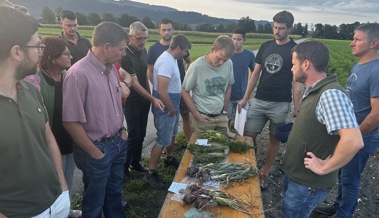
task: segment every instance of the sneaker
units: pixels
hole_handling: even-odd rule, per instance
[[[130,166],[130,170],[132,170],[144,173],[148,172],[148,170],[140,164],[138,162],[138,164],[134,166]]]
[[[167,159],[167,157],[164,161],[164,166],[167,167],[172,166],[176,168],[178,168],[180,164],[181,163],[174,158],[176,157],[174,157],[170,160]]]
[[[334,216],[332,215],[336,214],[338,208],[337,204],[329,205],[331,204],[322,204],[318,206],[313,210],[313,211],[317,213],[329,216]]]
[[[126,169],[124,171],[124,180],[127,182],[131,180],[131,175],[130,177],[129,171],[130,170]]]
[[[70,210],[68,217],[71,218],[80,218],[82,215],[82,211],[80,210]]]
[[[144,178],[153,188],[158,189],[165,189],[165,185],[159,180],[159,177],[157,172],[154,172],[150,174],[151,173],[147,172]]]

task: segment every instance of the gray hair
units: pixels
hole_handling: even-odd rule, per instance
[[[367,24],[363,24],[357,27],[354,32],[360,31],[366,33],[367,38],[369,42],[373,42],[375,40],[379,40],[379,24],[377,23],[365,23]],[[376,46],[376,50],[378,50],[379,48],[379,46]]]
[[[135,35],[138,30],[145,32],[149,30],[148,29],[142,22],[138,21],[134,22],[130,25],[129,30],[129,35]]]

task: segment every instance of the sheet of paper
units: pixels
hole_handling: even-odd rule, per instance
[[[179,194],[179,192],[182,188],[183,189],[185,190],[187,186],[187,184],[183,183],[172,182],[172,183],[169,188],[168,191],[172,192],[176,194]]]
[[[243,136],[244,130],[247,114],[247,110],[243,108],[242,108],[240,113],[238,112],[238,108],[236,108],[236,112],[234,124],[234,128],[236,129],[239,135]]]

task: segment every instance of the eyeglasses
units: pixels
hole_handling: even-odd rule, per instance
[[[37,48],[38,50],[38,54],[41,55],[42,55],[46,46],[47,45],[41,44],[33,46],[31,46],[27,45],[23,46],[20,47],[29,48]]]
[[[129,35],[133,37],[137,40],[138,44],[139,43],[148,41],[148,37],[138,37],[137,39],[137,37],[133,35]]]
[[[65,51],[67,52],[63,52],[62,55],[66,55],[69,59],[71,55],[71,52],[69,51]]]

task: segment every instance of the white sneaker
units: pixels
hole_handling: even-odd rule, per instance
[[[82,215],[82,211],[80,210],[70,210],[68,217],[71,218],[80,218]]]

